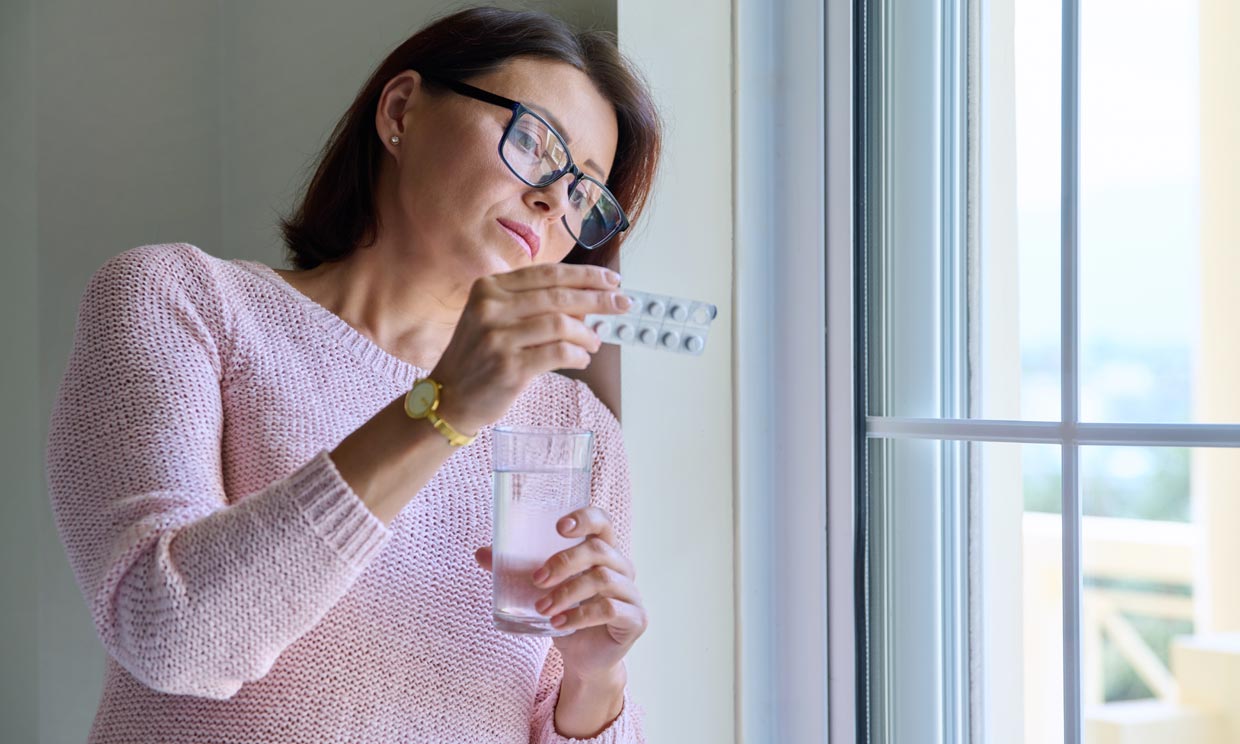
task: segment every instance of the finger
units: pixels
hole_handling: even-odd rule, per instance
[[[599,266],[558,263],[538,264],[494,276],[496,283],[502,288],[513,292],[560,286],[588,289],[609,289],[619,286],[620,280],[619,274]]]
[[[592,535],[597,535],[607,543],[614,546],[617,542],[610,515],[603,509],[593,506],[587,506],[570,513],[561,518],[557,523],[557,529],[564,537],[572,537]]]
[[[568,341],[584,348],[591,353],[596,352],[601,343],[598,335],[581,320],[568,314],[556,313],[528,319],[491,332],[493,342],[497,347],[523,349],[542,346],[560,341]]]
[[[595,626],[605,625],[622,634],[632,633],[637,634],[643,633],[647,625],[647,617],[643,608],[609,597],[596,597],[575,608],[553,616],[550,621],[556,629],[573,631]]]
[[[632,307],[634,299],[623,291],[613,288],[599,289],[578,289],[560,286],[514,292],[510,294],[510,307],[505,310],[511,317],[518,318],[532,317],[549,313],[562,313],[578,317],[590,314],[623,314]]]
[[[545,588],[555,586],[583,572],[598,566],[607,567],[632,580],[635,574],[631,562],[613,546],[607,543],[598,536],[592,535],[579,544],[551,556],[541,568],[533,574],[534,585]]]
[[[558,341],[546,345],[528,348],[520,352],[520,365],[526,377],[530,379],[542,373],[560,369],[587,369],[593,358],[589,349],[568,341]]]
[[[603,566],[595,566],[557,586],[535,603],[535,609],[544,616],[552,616],[598,596],[610,597],[632,604],[640,604],[641,598],[635,585],[630,578],[610,568]]]
[[[474,555],[475,559],[480,566],[488,571],[492,571],[492,550],[490,546],[486,546],[476,550]]]

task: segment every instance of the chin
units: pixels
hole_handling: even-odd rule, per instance
[[[512,272],[519,269],[528,264],[521,262],[514,257],[510,258],[506,256],[493,253],[481,263],[483,264],[482,270],[485,275],[492,275]]]

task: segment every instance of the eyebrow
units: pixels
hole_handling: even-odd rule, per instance
[[[548,110],[536,104],[526,103],[524,105],[544,116],[566,140],[570,138],[566,130],[558,119]],[[600,181],[604,180],[604,173],[601,167],[591,159],[587,159],[582,164],[592,167],[596,173]]]

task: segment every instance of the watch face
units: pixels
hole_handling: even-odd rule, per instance
[[[424,417],[430,410],[436,399],[436,392],[435,385],[428,380],[423,380],[413,387],[408,397],[407,408],[410,414],[417,417]]]

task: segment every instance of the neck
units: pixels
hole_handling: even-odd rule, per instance
[[[454,275],[426,263],[432,256],[416,256],[407,251],[399,251],[380,241],[365,248],[359,248],[344,260],[323,264],[307,271],[278,271],[282,277],[301,292],[340,317],[372,341],[395,356],[423,369],[433,369],[453,335],[468,296],[469,286],[442,281],[442,277]]]

